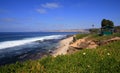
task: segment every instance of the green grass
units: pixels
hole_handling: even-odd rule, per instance
[[[78,41],[78,39],[82,39],[84,37],[88,36],[90,34],[76,34],[76,37],[75,37]]]
[[[0,73],[120,73],[120,41],[115,42],[111,43],[110,44],[98,47],[95,49],[85,49],[78,52],[74,54],[68,55],[63,55],[55,57],[55,58],[50,56],[46,57],[43,58],[38,60],[32,61],[28,61],[21,63],[18,62],[14,64],[7,65],[0,67]],[[120,34],[115,33],[115,34],[107,36],[99,36],[96,34],[90,36],[89,39],[100,40],[105,40],[109,39],[113,37],[120,37]],[[82,38],[89,35],[87,34],[77,34],[76,37],[78,39]]]
[[[120,37],[120,33],[115,33],[111,35],[101,36],[100,36],[97,34],[90,35],[89,39],[93,39],[97,41],[102,40],[107,40],[114,37]]]
[[[100,36],[97,34],[91,34],[93,35],[89,34],[76,34],[76,37],[74,38],[78,39],[76,40],[81,39],[85,37],[88,36],[88,39],[91,39],[99,41],[100,40],[105,40],[115,37],[120,37],[120,33],[115,33],[111,35]]]
[[[23,63],[20,63],[18,62],[15,64],[6,65],[2,67],[0,67],[0,73],[120,73],[120,48],[119,44],[120,46],[120,41],[118,41],[116,42],[110,43],[110,44],[99,47],[96,48],[98,49],[85,49],[78,52],[74,54],[68,55],[64,55],[58,56],[55,58],[50,56],[43,58],[39,60],[33,61],[27,61]]]

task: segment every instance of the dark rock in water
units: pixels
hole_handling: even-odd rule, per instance
[[[51,54],[54,52],[51,50],[47,51]]]
[[[42,41],[40,40],[35,41],[39,43],[48,42],[55,43],[59,41],[60,40],[62,39],[54,39],[55,40],[51,39],[47,39]],[[61,38],[63,39],[65,38]]]
[[[40,40],[36,40],[38,41],[34,41],[40,43],[43,41]]]
[[[0,62],[0,66],[3,65],[14,63],[16,63],[18,61],[19,62],[23,62],[27,60],[36,60],[48,55],[51,55],[53,53],[52,49],[53,51],[56,45],[61,39],[57,39],[53,40],[54,39],[50,40],[45,40],[43,41],[39,40],[35,42],[33,42],[33,44],[25,46],[27,47],[21,46],[23,47],[19,46],[21,47],[10,48],[12,49],[16,49],[21,48],[18,50],[10,51],[3,53],[6,55],[2,57],[1,55]]]
[[[36,60],[42,58],[44,56],[50,54],[46,52],[48,51],[45,49],[34,48],[33,50],[23,53],[19,55],[16,55],[6,56],[2,58],[0,58],[0,66],[8,64],[15,63],[18,61],[19,62],[23,62],[27,60]]]
[[[23,54],[25,55],[21,55],[20,57],[17,58],[21,59],[25,58],[27,55],[28,54]]]

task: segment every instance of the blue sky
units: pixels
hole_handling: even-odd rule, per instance
[[[112,20],[116,26],[119,25],[120,25],[120,0],[0,0],[0,32],[23,32],[47,30],[52,30],[71,29],[86,29],[91,28],[91,25],[94,24],[96,28],[100,27],[101,21],[103,18]]]

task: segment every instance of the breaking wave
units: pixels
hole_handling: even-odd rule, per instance
[[[14,47],[23,45],[31,43],[37,41],[41,41],[55,39],[61,39],[65,37],[65,35],[50,35],[52,36],[47,36],[39,37],[27,38],[19,40],[15,40],[9,41],[0,42],[0,49],[2,49]]]

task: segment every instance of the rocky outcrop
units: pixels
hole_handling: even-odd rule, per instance
[[[120,37],[116,37],[106,40],[94,41],[100,46],[105,45],[111,43],[111,42],[120,41]]]
[[[72,53],[77,51],[80,50],[87,48],[92,49],[92,48],[96,48],[98,46],[95,42],[91,40],[87,40],[88,37],[84,37],[84,38],[78,40],[71,44],[70,45],[68,50],[67,51],[68,53]]]
[[[115,41],[120,41],[120,37],[115,37],[107,40],[97,41],[92,40],[88,39],[90,40],[86,39],[89,37],[85,37],[83,38],[78,40],[71,44],[70,45],[68,50],[67,51],[68,55],[69,54],[73,53],[79,50],[86,49],[94,49],[98,46],[105,45]]]

